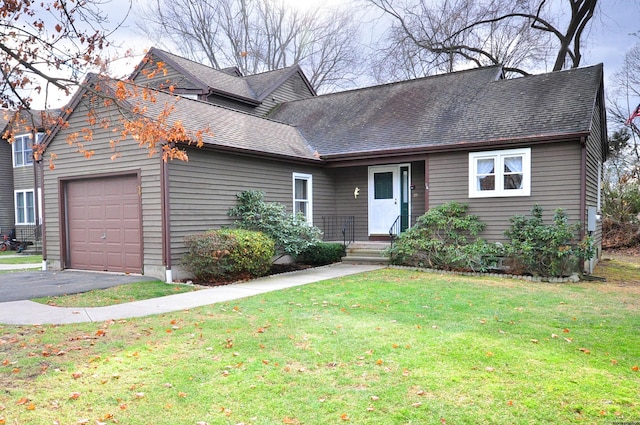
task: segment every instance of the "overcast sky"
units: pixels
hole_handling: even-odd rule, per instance
[[[591,21],[587,37],[584,41],[582,66],[604,63],[605,75],[605,87],[610,86],[610,76],[620,69],[625,53],[629,48],[640,41],[640,37],[632,33],[640,34],[640,0],[599,0],[599,14]],[[114,34],[115,39],[121,47],[118,51],[123,52],[130,49],[138,55],[126,60],[120,61],[115,69],[115,75],[121,77],[129,74],[147,49],[158,43],[141,34],[137,28],[136,19],[141,19],[132,11],[125,22],[123,27]],[[112,24],[121,21],[125,16],[129,2],[125,0],[114,0],[104,4]],[[284,0],[292,4],[307,4],[318,0]],[[331,5],[340,4],[343,0],[322,0],[323,5]],[[150,0],[132,0],[134,9],[139,7],[140,2]],[[566,0],[554,0],[560,4],[564,4]]]

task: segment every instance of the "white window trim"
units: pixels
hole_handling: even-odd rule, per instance
[[[21,143],[21,148],[25,146],[22,145],[24,139],[26,138],[32,141],[33,137],[31,133],[27,133],[25,134],[15,135],[15,140],[12,144],[12,159],[14,168],[21,167],[31,166],[33,163],[33,157],[25,157],[25,150],[21,151],[22,155],[22,159],[23,163],[18,165],[16,162],[16,149],[17,143]],[[17,140],[20,139],[20,142]]]
[[[33,197],[34,193],[34,189],[26,189],[24,190],[14,190],[14,202],[15,224],[18,225],[32,225],[36,224],[35,221],[36,215],[35,204],[36,200],[35,197],[33,198],[34,206],[34,221],[32,222],[26,221],[22,222],[18,221],[19,216],[18,212],[18,208],[17,195],[20,193],[26,194],[30,192]],[[28,215],[25,209],[25,219]],[[26,201],[26,195],[25,198]],[[40,203],[37,204],[40,205]]]
[[[307,222],[309,225],[313,225],[313,192],[312,175],[309,174],[297,173],[294,172],[292,176],[292,183],[293,211],[295,212],[296,201],[300,201],[295,197],[295,184],[296,180],[303,180],[307,181],[307,189],[308,199],[306,200],[308,205],[307,212]]]
[[[474,152],[469,153],[469,176],[468,185],[469,198],[509,197],[526,196],[530,196],[531,188],[531,148],[523,148],[521,149],[515,149],[494,151]],[[523,176],[522,189],[514,189],[504,190],[502,186],[503,184],[503,162],[505,157],[513,157],[516,156],[522,156]],[[485,190],[481,191],[477,189],[477,164],[480,159],[495,159],[495,180],[496,186],[495,190]]]

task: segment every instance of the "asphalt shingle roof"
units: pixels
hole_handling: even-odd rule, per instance
[[[589,130],[602,74],[602,65],[506,80],[499,78],[502,69],[498,66],[463,71],[373,87],[325,95],[283,104],[271,114],[270,118],[296,126],[311,146],[324,156],[397,149],[416,148],[566,134],[585,132]]]
[[[156,97],[156,102],[147,104],[148,108],[147,116],[152,119],[160,113],[165,104],[176,102],[176,106],[171,115],[171,121],[181,121],[184,127],[193,131],[209,128],[212,134],[204,136],[205,145],[232,148],[238,150],[256,152],[309,160],[320,161],[295,127],[289,125],[237,111],[205,102],[170,95],[159,91]]]
[[[218,70],[211,67],[170,53],[156,48],[152,48],[149,53],[165,59],[169,59],[183,71],[187,73],[190,80],[197,82],[206,87],[207,89],[230,94],[230,95],[260,102],[271,92],[276,88],[279,81],[299,69],[298,65],[285,68],[247,76],[239,76],[236,74],[237,68],[227,68],[223,70]]]

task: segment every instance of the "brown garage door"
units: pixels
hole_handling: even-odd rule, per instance
[[[136,175],[81,180],[74,180],[66,183],[67,264],[69,268],[89,270],[138,273],[142,273],[141,224],[140,216],[141,210],[138,189],[138,179]]]

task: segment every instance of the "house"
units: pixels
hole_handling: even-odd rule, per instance
[[[42,174],[38,167],[34,165],[33,145],[42,141],[45,133],[46,119],[42,111],[33,111],[29,112],[24,110],[17,114],[5,113],[1,125],[3,142],[0,147],[0,166],[9,172],[5,174],[4,189],[0,195],[2,202],[0,208],[0,233],[9,235],[14,229],[17,239],[33,244],[38,251],[41,247],[41,236],[39,227],[42,221],[41,194],[39,190]],[[12,136],[12,142],[8,143]]]
[[[534,204],[541,205],[550,218],[555,208],[564,208],[570,221],[584,222],[582,234],[591,233],[600,247],[600,226],[594,217],[600,206],[600,176],[607,149],[602,65],[506,80],[499,65],[319,96],[307,87],[297,99],[278,97],[305,81],[299,68],[286,71],[289,77],[270,84],[267,97],[249,81],[270,80],[270,75],[248,78],[219,71],[213,73],[223,81],[232,78],[235,82],[218,87],[215,79],[195,85],[196,67],[189,69],[177,58],[155,50],[162,60],[162,82],[154,72],[134,74],[135,81],[173,91],[155,93],[157,100],[144,112],[152,118],[166,102],[176,104],[171,118],[192,129],[210,127],[202,148],[186,147],[190,161],[163,161],[157,156],[150,157],[132,138],[119,144],[120,157],[112,161],[111,132],[94,128],[91,159],[85,160],[65,140],[70,133],[87,126],[86,92],[76,93],[67,114],[68,128],[55,128],[44,143],[57,157],[54,169],[44,171],[45,259],[50,269],[67,268],[142,273],[170,281],[189,277],[180,265],[185,236],[233,223],[226,211],[236,204],[236,194],[251,189],[264,191],[266,200],[280,202],[307,215],[309,222],[324,228],[327,238],[336,238],[331,225],[353,224],[351,241],[388,239],[390,231],[405,229],[429,208],[454,200],[465,202],[487,225],[483,238],[500,241],[512,215],[528,214]],[[196,85],[198,100],[175,95],[188,93]]]

